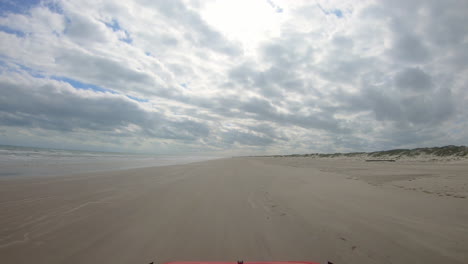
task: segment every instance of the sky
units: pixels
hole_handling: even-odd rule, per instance
[[[244,0],[228,1],[206,0],[136,0],[130,1],[98,0],[0,0],[0,144],[73,149],[171,154],[261,155],[268,154],[348,152],[449,145],[468,145],[468,0],[438,0],[320,1]]]

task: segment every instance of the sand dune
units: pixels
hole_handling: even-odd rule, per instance
[[[58,177],[9,179],[0,179],[0,263],[143,263],[179,260],[305,260],[340,263],[468,263],[468,174],[468,163],[397,162],[385,164],[351,160],[321,160],[304,158],[239,158],[219,160],[183,165]]]

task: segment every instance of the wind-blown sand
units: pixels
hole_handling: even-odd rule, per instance
[[[0,263],[143,263],[179,260],[304,260],[341,263],[468,263],[468,162],[411,162],[373,163],[342,159],[281,158],[234,158],[182,165],[57,177],[0,179]]]

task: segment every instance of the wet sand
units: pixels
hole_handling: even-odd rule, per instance
[[[234,158],[182,165],[54,177],[0,178],[0,263],[143,263],[182,260],[302,260],[343,263],[468,263],[468,163],[415,162],[369,163],[354,160],[291,158]]]

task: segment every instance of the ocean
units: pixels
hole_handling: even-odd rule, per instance
[[[197,156],[169,156],[145,154],[117,153],[54,149],[24,147],[0,145],[0,177],[25,176],[51,176],[66,175],[89,172],[110,171],[137,168],[169,165],[184,164],[200,161],[214,159],[219,157]]]

